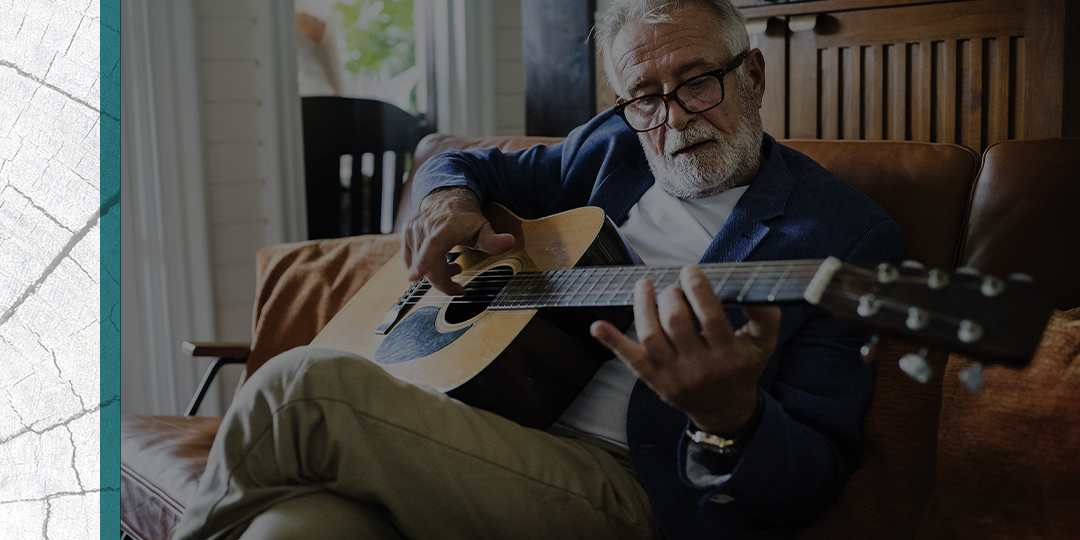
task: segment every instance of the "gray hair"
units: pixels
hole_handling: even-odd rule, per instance
[[[690,6],[697,6],[705,8],[716,14],[720,22],[722,30],[718,40],[726,49],[728,53],[733,55],[749,49],[749,37],[745,27],[746,21],[745,16],[727,0],[613,0],[609,8],[597,18],[592,34],[601,48],[604,70],[610,83],[614,89],[616,83],[611,48],[618,33],[625,24],[632,21],[638,21],[648,24],[669,22],[678,11]],[[741,65],[737,72],[743,71]]]

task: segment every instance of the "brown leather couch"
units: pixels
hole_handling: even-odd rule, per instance
[[[1080,439],[1080,360],[1080,311],[1056,314],[1031,367],[1021,371],[995,366],[986,369],[984,392],[972,395],[961,389],[955,373],[969,361],[940,351],[929,355],[934,375],[925,385],[914,382],[896,368],[898,358],[916,347],[886,339],[876,351],[876,391],[865,420],[866,457],[837,502],[819,520],[802,531],[801,538],[1015,538],[1080,537],[1080,527],[1071,512],[1080,506],[1080,461],[1075,458]],[[883,205],[904,229],[906,257],[940,269],[970,266],[991,274],[1027,273],[1055,289],[1058,309],[1080,307],[1080,251],[1078,247],[1080,186],[1070,160],[1080,153],[1080,138],[1002,142],[989,147],[981,158],[966,147],[934,143],[794,140],[782,142],[804,152]],[[368,277],[399,250],[396,234],[294,243],[264,248],[257,256],[258,290],[251,345],[228,349],[194,349],[246,357],[248,374],[275,354],[308,342]],[[122,415],[122,531],[136,539],[168,539],[196,486],[220,420],[206,417]],[[496,145],[508,150],[558,140],[525,137],[465,138],[435,134],[421,141],[412,168],[444,149]],[[413,202],[407,194],[395,230],[411,215]]]

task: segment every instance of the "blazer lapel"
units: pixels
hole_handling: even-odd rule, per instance
[[[703,256],[700,262],[739,262],[745,260],[770,231],[766,221],[782,215],[790,193],[793,177],[780,155],[771,136],[765,135],[763,144],[767,157],[760,171],[736,205],[728,219]]]
[[[627,217],[631,209],[641,197],[653,184],[655,181],[643,153],[641,159],[636,167],[625,163],[620,163],[614,170],[602,175],[601,179],[595,186],[590,197],[589,205],[601,207],[615,224],[621,224]]]

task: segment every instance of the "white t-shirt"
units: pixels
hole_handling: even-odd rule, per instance
[[[734,188],[706,198],[682,200],[668,194],[658,184],[654,184],[632,208],[625,222],[618,226],[621,232],[647,266],[671,266],[678,267],[698,262],[721,228],[747,187]],[[626,416],[631,392],[637,379],[636,374],[617,358],[605,362],[589,383],[557,421],[556,425],[589,433],[627,449]],[[636,333],[632,326],[626,335],[636,339]]]

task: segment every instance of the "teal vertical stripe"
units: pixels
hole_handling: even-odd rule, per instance
[[[100,449],[101,477],[100,522],[101,538],[119,538],[120,512],[120,306],[121,302],[120,279],[120,174],[121,170],[120,135],[121,66],[120,62],[121,40],[120,0],[100,0],[100,201],[100,363]]]

